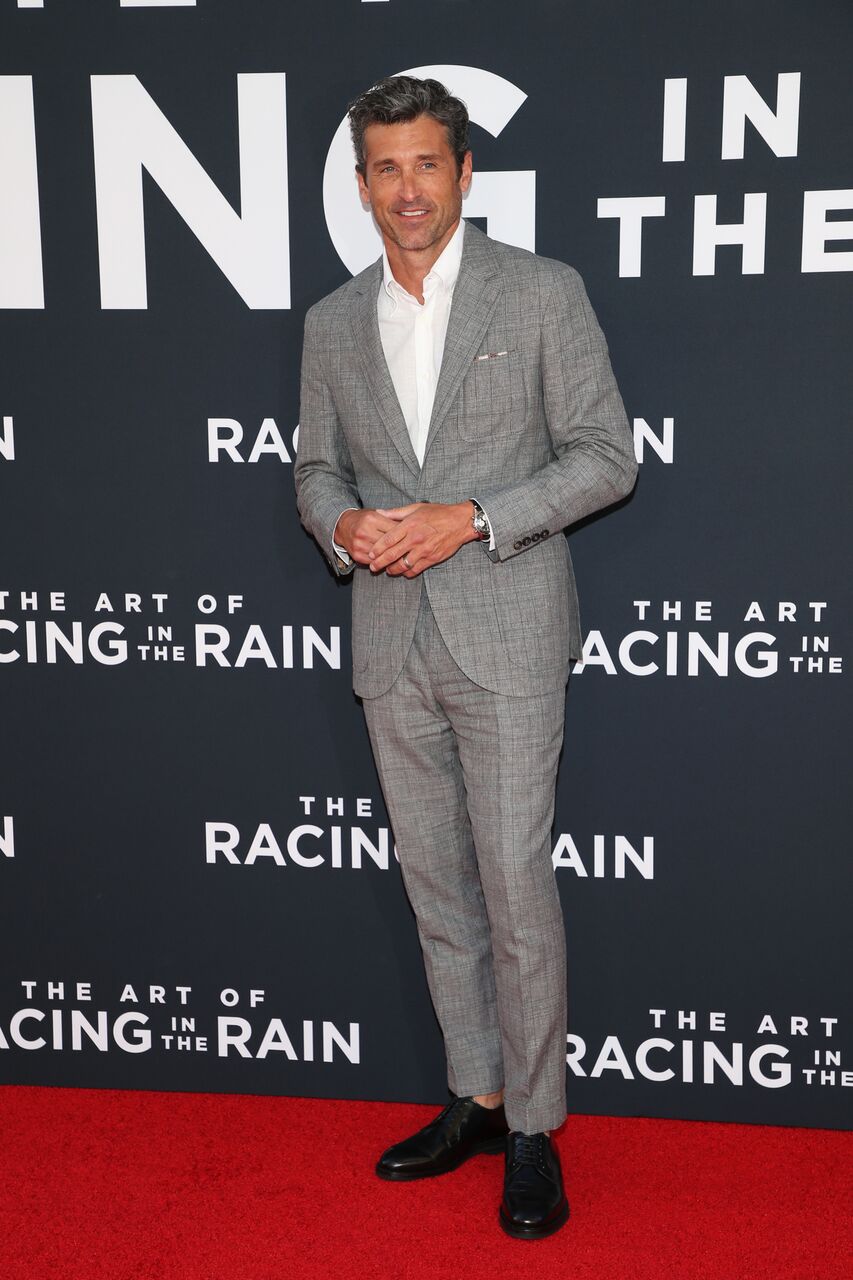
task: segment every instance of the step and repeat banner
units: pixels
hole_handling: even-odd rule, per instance
[[[380,240],[357,198],[344,109],[358,92],[391,72],[435,75],[469,104],[475,174],[464,215],[495,237],[570,263],[580,271],[602,325],[633,428],[641,478],[626,503],[569,531],[587,641],[570,681],[553,850],[569,944],[568,1098],[570,1111],[851,1128],[853,1085],[850,924],[851,404],[853,400],[853,11],[845,3],[544,0],[319,0],[312,5],[263,0],[1,0],[0,44],[0,1078],[3,1082],[445,1101],[444,1055],[350,669],[350,584],[335,581],[297,518],[292,482],[304,311],[380,254]]]

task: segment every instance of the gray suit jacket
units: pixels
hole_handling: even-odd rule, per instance
[[[352,631],[354,690],[368,699],[386,691],[400,672],[412,640],[422,589],[426,589],[439,629],[456,662],[469,677],[487,689],[510,695],[538,694],[565,684],[571,659],[580,656],[582,642],[574,577],[563,528],[630,493],[637,473],[632,439],[603,336],[578,273],[569,266],[493,240],[468,223],[422,468],[418,464],[382,350],[377,314],[381,259],[311,308],[305,322],[299,442],[294,470],[299,514],[338,574],[351,572],[334,553],[332,535],[339,516],[346,507],[391,508],[416,501],[455,502],[474,496],[488,512],[497,544],[492,552],[476,540],[413,580],[355,567]]]

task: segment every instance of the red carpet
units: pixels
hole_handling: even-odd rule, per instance
[[[0,1277],[4,1280],[249,1280],[445,1277],[449,1280],[518,1278],[589,1280],[755,1280],[849,1280],[853,1273],[853,1177],[850,1133],[688,1122],[571,1117],[558,1136],[573,1214],[563,1231],[542,1242],[516,1242],[504,1236],[495,1221],[503,1168],[501,1158],[479,1157],[448,1176],[410,1184],[383,1184],[371,1172],[377,1151],[426,1121],[434,1107],[236,1096],[6,1087],[0,1090]]]

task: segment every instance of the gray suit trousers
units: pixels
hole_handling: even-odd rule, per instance
[[[414,910],[431,994],[445,1041],[450,1089],[460,1097],[504,1089],[509,1128],[529,1133],[557,1128],[566,1116],[566,969],[564,924],[551,858],[555,781],[564,728],[565,688],[534,696],[508,696],[486,690],[466,676],[448,652],[435,621],[424,584],[413,642],[401,674],[384,694],[363,700],[367,725],[396,842],[405,887]]]

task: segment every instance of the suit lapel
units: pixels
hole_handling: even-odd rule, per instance
[[[502,288],[502,280],[498,272],[488,238],[473,225],[466,224],[460,270],[454,290],[441,365],[425,449],[425,457],[432,441],[443,424],[489,324]]]
[[[444,422],[489,324],[502,288],[502,278],[488,238],[473,224],[466,224],[460,269],[453,295],[442,360],[424,454]],[[377,313],[377,296],[382,275],[382,259],[364,272],[353,323],[357,345],[366,380],[386,428],[407,467],[417,476],[421,471],[395,390],[382,346]]]
[[[397,398],[382,346],[377,313],[377,296],[382,269],[381,260],[365,274],[363,289],[359,296],[354,322],[356,341],[366,380],[386,428],[407,467],[417,476],[421,469],[414,451],[401,407]]]

